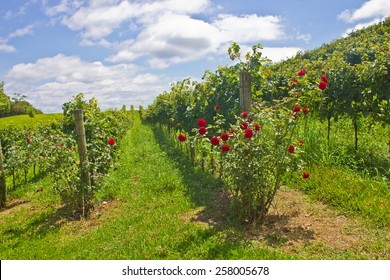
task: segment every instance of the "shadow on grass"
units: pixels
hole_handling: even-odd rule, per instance
[[[28,238],[35,239],[39,238],[43,238],[49,234],[52,233],[58,232],[63,225],[71,221],[79,220],[70,210],[68,206],[64,206],[53,211],[43,211],[32,216],[33,218],[26,223],[21,226],[17,224],[10,227],[10,228],[3,230],[2,235],[12,239],[19,240]]]
[[[195,166],[193,166],[184,151],[176,146],[166,135],[164,131],[159,127],[153,125],[152,129],[156,139],[160,146],[167,154],[170,159],[175,162],[185,185],[187,186],[186,190],[188,195],[195,204],[197,206],[204,206],[208,209],[211,208],[215,210],[215,203],[217,203],[216,199],[223,198],[221,188],[222,184],[220,180],[208,173],[203,171]],[[211,214],[210,218],[215,215],[206,211],[206,213]],[[220,194],[220,197],[216,197],[216,193]],[[226,202],[225,198],[223,202]]]
[[[11,210],[16,207],[20,205],[22,205],[27,203],[30,201],[24,200],[12,200],[11,202],[6,204],[6,206],[0,207],[0,213],[3,212],[5,212]]]
[[[255,237],[261,236],[268,246],[276,246],[286,244],[290,242],[297,242],[307,244],[315,239],[313,230],[305,228],[302,226],[293,226],[289,225],[290,218],[294,218],[294,215],[278,214],[269,214],[264,224],[257,227],[251,230],[249,234]]]
[[[204,227],[198,230],[197,234],[189,236],[186,240],[178,244],[176,248],[179,251],[184,252],[190,247],[204,247],[202,258],[213,259],[234,258],[233,252],[245,248],[251,248],[250,244],[251,240],[266,240],[266,244],[276,248],[280,245],[289,241],[297,241],[308,242],[314,239],[314,232],[303,228],[291,228],[287,227],[288,220],[292,217],[281,215],[269,216],[265,224],[260,226],[254,227],[241,224],[233,218],[228,195],[222,190],[222,182],[210,174],[192,165],[187,155],[170,139],[166,135],[162,128],[153,125],[153,131],[156,139],[160,146],[167,154],[172,161],[176,162],[187,191],[187,195],[199,210],[189,214],[189,222],[208,224],[208,227]],[[251,257],[272,258],[288,258],[292,257],[281,253],[275,253],[265,248],[264,251],[257,249],[252,253]]]

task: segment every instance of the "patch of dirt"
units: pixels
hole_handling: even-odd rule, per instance
[[[180,219],[186,222],[193,222],[205,226],[210,226],[219,230],[222,230],[228,227],[227,219],[228,219],[230,208],[230,203],[228,195],[220,189],[217,189],[213,192],[211,201],[216,203],[211,203],[210,205],[199,207],[190,212],[185,213],[180,215]]]
[[[244,229],[244,235],[253,242],[272,247],[305,258],[315,257],[313,250],[321,250],[329,253],[318,252],[318,256],[327,256],[331,257],[333,253],[338,252],[342,253],[348,252],[371,259],[390,259],[390,251],[385,249],[379,252],[372,248],[370,243],[380,238],[382,243],[390,245],[390,234],[384,230],[375,230],[369,229],[359,220],[344,216],[339,214],[328,206],[320,202],[311,201],[307,196],[298,191],[287,188],[281,188],[278,192],[264,224],[256,227],[250,226]],[[197,223],[217,229],[222,230],[228,227],[229,198],[220,191],[216,191],[214,195],[212,205],[197,209],[182,216],[183,220]],[[312,249],[316,247],[321,249]]]
[[[88,218],[84,220],[70,209],[64,205],[59,204],[52,206],[47,206],[47,208],[51,208],[51,214],[46,215],[32,226],[30,234],[34,233],[45,234],[50,231],[62,230],[70,232],[75,235],[81,235],[93,228],[98,226],[114,215],[121,215],[120,210],[120,206],[124,203],[119,200],[111,200],[109,201],[104,201],[97,205],[91,211]],[[24,208],[29,210],[28,215],[29,217],[40,214],[46,210],[39,207],[37,207],[33,202],[19,199],[14,199],[9,201],[6,207],[0,210],[0,217],[9,217],[14,213],[18,212],[20,209]],[[1,219],[0,218],[0,223],[6,222]]]
[[[75,235],[83,235],[87,231],[93,228],[97,227],[106,221],[110,219],[110,217],[117,215],[121,215],[120,209],[123,202],[119,200],[111,200],[107,201],[104,201],[94,207],[86,220],[79,219],[71,222],[66,225],[66,230],[71,231]]]
[[[308,244],[316,241],[341,250],[346,250],[354,247],[362,241],[360,236],[356,233],[356,229],[362,226],[359,222],[337,214],[336,212],[320,202],[312,202],[300,192],[290,189],[280,189],[275,199],[275,204],[270,210],[265,224],[256,228],[249,230],[248,235],[257,240],[265,240],[270,245],[281,243],[287,245],[286,249],[291,249],[303,243]]]

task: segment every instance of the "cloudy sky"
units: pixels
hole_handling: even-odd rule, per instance
[[[306,0],[93,0],[1,0],[0,11],[0,81],[4,81],[6,94],[20,93],[26,95],[28,101],[45,112],[61,112],[61,105],[79,92],[85,93],[88,98],[95,96],[102,108],[150,104],[159,93],[169,89],[171,81],[179,81],[189,76],[199,79],[206,69],[214,71],[218,65],[230,64],[226,50],[232,41],[238,42],[243,48],[259,43],[264,47],[264,55],[275,61],[294,55],[299,50],[312,49],[343,36],[352,30],[372,24],[390,15],[390,0],[330,0],[326,1]]]

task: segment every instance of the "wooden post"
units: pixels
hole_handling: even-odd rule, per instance
[[[252,103],[251,82],[251,77],[248,71],[243,70],[245,71],[240,72],[240,107],[242,111],[247,111],[248,113],[251,109]]]
[[[1,139],[0,141],[0,206],[3,207],[6,205],[6,189],[5,172],[3,162],[3,156],[2,152]]]
[[[91,183],[90,176],[88,170],[88,164],[87,149],[84,124],[83,118],[83,114],[81,109],[77,109],[74,111],[75,121],[75,125],[77,137],[78,150],[80,159],[81,178],[82,198],[82,214],[84,218],[86,217],[85,206],[85,190]]]

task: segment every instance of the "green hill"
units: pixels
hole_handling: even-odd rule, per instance
[[[14,128],[19,128],[25,125],[26,126],[31,127],[35,127],[40,124],[44,124],[48,123],[62,119],[62,113],[59,113],[55,114],[39,114],[35,115],[32,119],[29,115],[21,115],[2,118],[0,118],[0,129],[3,129],[9,127],[7,126],[11,126]]]

